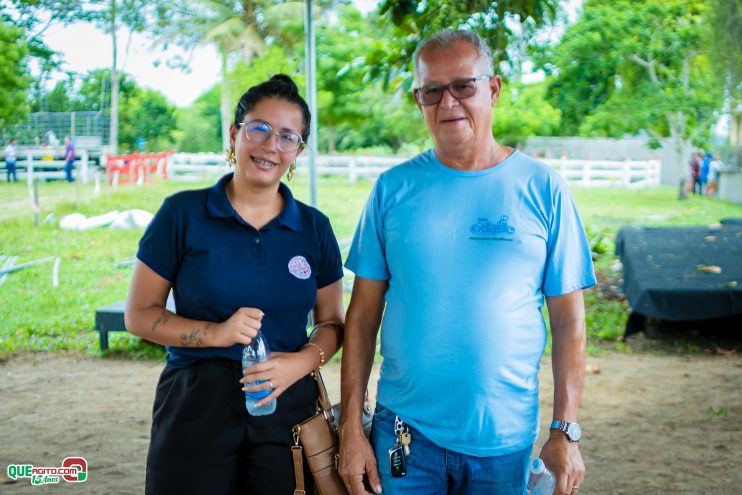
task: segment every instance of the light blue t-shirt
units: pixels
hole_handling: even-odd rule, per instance
[[[443,448],[473,456],[494,456],[522,450],[535,442],[538,434],[538,370],[547,337],[541,310],[545,296],[558,296],[596,284],[586,234],[566,182],[550,168],[518,151],[496,166],[482,171],[460,171],[444,166],[430,150],[380,175],[361,217],[346,264],[358,277],[389,281],[381,333],[382,363],[377,400]]]

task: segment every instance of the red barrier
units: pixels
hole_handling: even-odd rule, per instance
[[[159,153],[135,153],[123,155],[112,155],[106,156],[106,167],[108,184],[111,185],[115,182],[118,184],[133,183],[150,183],[154,177],[161,177],[163,181],[168,179],[168,156],[173,152],[163,152]]]

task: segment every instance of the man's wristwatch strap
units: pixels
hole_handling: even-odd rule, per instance
[[[550,426],[550,429],[557,429],[563,432],[566,436],[569,441],[574,442],[578,442],[581,437],[581,430],[580,426],[576,423],[571,423],[560,420],[553,420]]]

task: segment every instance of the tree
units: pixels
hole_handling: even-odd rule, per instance
[[[725,89],[731,117],[734,121],[732,128],[733,137],[731,141],[733,145],[742,146],[740,135],[742,128],[742,51],[739,46],[742,39],[742,0],[708,0],[710,4],[709,13],[707,17],[708,25],[711,41],[712,66],[715,74],[719,76],[720,83]]]
[[[147,26],[157,18],[168,8],[168,2],[164,0],[89,0],[86,12],[95,23],[105,32],[111,36],[112,44],[112,57],[110,74],[111,80],[111,98],[110,139],[109,144],[112,153],[117,153],[119,141],[118,137],[119,127],[119,95],[118,40],[119,30],[122,24],[128,28],[130,33],[144,31]]]
[[[30,56],[48,60],[53,58],[55,52],[45,45],[43,35],[45,31],[55,24],[68,24],[73,22],[90,20],[90,14],[85,12],[79,0],[0,0],[0,17],[5,23],[14,25],[24,30]]]
[[[364,107],[368,109],[368,117],[355,126],[357,139],[357,146],[365,148],[381,148],[387,153],[410,155],[417,153],[432,145],[421,113],[414,102],[410,92],[403,91],[401,87],[393,91],[384,88],[380,82],[368,83],[368,88],[364,92]],[[348,139],[347,147],[354,142]],[[349,132],[348,138],[355,135]]]
[[[512,33],[508,23],[527,22],[539,27],[555,17],[558,5],[558,0],[514,0],[499,2],[484,0],[468,0],[464,1],[452,0],[384,0],[379,7],[380,14],[387,23],[394,26],[392,36],[376,40],[369,46],[366,61],[370,68],[369,73],[372,77],[382,79],[386,85],[395,86],[402,83],[408,88],[412,84],[411,57],[418,42],[444,28],[454,28],[471,29],[481,35],[488,43],[493,52],[495,67],[501,62],[507,60],[507,46]]]
[[[28,48],[24,40],[24,29],[8,25],[0,19],[0,127],[17,122],[27,111],[26,92],[31,80],[26,76]]]
[[[546,82],[536,84],[510,83],[504,85],[494,112],[493,127],[493,133],[500,143],[515,147],[520,147],[528,137],[552,135],[559,130],[561,119],[561,112],[549,104],[545,99]]]
[[[318,122],[322,129],[323,144],[329,153],[334,153],[345,134],[342,129],[361,126],[364,120],[368,120],[372,112],[370,92],[377,92],[373,82],[362,80],[365,72],[363,53],[366,47],[376,39],[382,38],[374,20],[363,16],[354,6],[345,6],[336,10],[337,20],[325,16],[318,21],[317,38],[317,52]],[[359,91],[359,87],[364,87],[363,91]]]
[[[67,78],[56,83],[52,90],[48,90],[40,91],[33,95],[31,103],[31,111],[36,112],[63,112],[80,110],[70,98],[75,90],[76,79],[75,74],[68,74]]]
[[[279,4],[274,0],[180,0],[173,3],[169,9],[161,12],[160,19],[155,33],[159,44],[166,48],[169,43],[174,43],[188,50],[192,50],[204,42],[212,44],[216,48],[221,60],[221,81],[220,104],[222,147],[226,149],[229,145],[229,127],[232,107],[228,77],[232,64],[231,60],[237,52],[241,61],[248,63],[265,50],[266,40],[269,36],[268,27],[284,25],[286,19],[294,18],[301,19],[301,15],[296,13],[300,5],[295,3]],[[182,66],[187,65],[187,61],[178,60],[174,62]],[[280,39],[280,32],[269,33]],[[296,11],[288,16],[287,11]]]
[[[90,71],[85,75],[79,77],[79,88],[76,98],[77,104],[80,109],[104,112],[111,107],[112,84],[111,69],[106,68],[104,69],[94,69]],[[120,73],[118,78],[119,97],[126,98],[133,94],[139,89],[135,81],[127,73]]]
[[[658,141],[670,143],[675,152],[675,176],[684,178],[688,152],[691,143],[700,139],[718,116],[723,95],[711,68],[705,40],[703,16],[708,12],[704,1],[668,0],[618,0],[611,3],[593,0],[584,3],[582,17],[568,29],[554,50],[546,53],[544,68],[554,76],[549,87],[549,101],[563,112],[563,127],[571,132],[577,128],[582,135],[618,136],[644,131]]]
[[[178,112],[178,127],[177,140],[179,149],[184,152],[215,151],[222,149],[221,136],[221,114],[220,110],[221,94],[226,84],[219,83],[200,96],[191,107]],[[261,55],[253,59],[250,64],[240,61],[228,73],[225,80],[230,92],[226,99],[229,104],[229,116],[228,124],[232,121],[234,108],[238,100],[247,89],[267,79],[277,73],[291,74],[299,88],[303,83],[303,78],[294,76],[299,61],[288,57],[284,50],[273,44]]]
[[[46,89],[46,85],[51,75],[59,66],[60,61],[56,53],[43,42],[43,34],[48,28],[56,23],[67,23],[80,16],[81,12],[78,7],[78,2],[74,0],[0,0],[0,23],[8,27],[16,27],[16,33],[21,33],[21,37],[16,39],[17,48],[9,49],[8,56],[12,56],[16,49],[23,51],[29,60],[33,60],[38,65],[40,74],[24,85],[24,90],[34,94],[37,100],[43,103],[43,95]],[[29,64],[24,62],[24,68],[28,68]],[[12,65],[8,65],[10,71],[14,69]]]
[[[12,18],[15,24],[25,27],[28,32],[28,42],[34,53],[46,61],[42,66],[42,77],[39,85],[40,93],[48,74],[59,66],[60,61],[55,58],[55,54],[43,42],[43,33],[54,24],[69,24],[73,22],[92,22],[112,37],[112,59],[110,75],[112,80],[111,94],[110,145],[112,152],[116,154],[118,143],[118,105],[119,95],[118,72],[118,36],[121,25],[127,26],[130,32],[142,32],[156,16],[167,9],[170,2],[165,0],[0,0],[0,6],[7,4],[12,8],[7,10],[16,14]],[[11,18],[7,13],[4,17]]]
[[[359,55],[371,41],[382,37],[380,29],[373,20],[363,17],[353,6],[342,6],[334,10],[334,15],[323,15],[317,20],[318,112],[314,116],[322,130],[319,143],[320,150],[343,151],[358,148],[375,148],[390,153],[411,142],[418,144],[425,140],[426,134],[417,109],[410,96],[399,89],[385,91],[379,82],[364,79],[363,57]],[[247,88],[279,72],[291,74],[300,88],[304,85],[303,75],[297,75],[303,55],[303,45],[286,40],[280,47],[276,44],[267,45],[264,52],[247,63],[239,60],[226,78],[231,92],[229,98],[232,110],[237,99]],[[211,89],[196,102],[193,107],[180,113],[178,140],[180,149],[193,151],[214,150],[220,147],[212,144],[219,128],[214,123],[214,115],[218,113],[219,85]],[[285,48],[288,44],[293,48],[288,52]]]
[[[130,150],[134,149],[138,137],[145,139],[148,144],[148,149],[163,149],[172,146],[177,123],[174,108],[161,93],[153,90],[140,88],[132,78],[125,73],[121,73],[118,82],[122,107],[120,126],[121,145]],[[44,96],[46,111],[55,112],[86,111],[96,111],[105,112],[110,108],[111,82],[110,69],[95,69],[83,75],[72,73],[68,74],[68,78],[57,83],[54,88]],[[39,101],[32,101],[32,107],[38,107]]]
[[[66,79],[57,82],[55,86],[44,95],[45,107],[43,111],[56,112],[85,111],[96,111],[105,112],[110,108],[111,88],[111,82],[110,69],[94,69],[85,74],[81,74],[73,72],[68,73]],[[126,98],[136,93],[140,89],[132,78],[125,73],[121,73],[118,84],[121,97]],[[32,107],[35,111],[40,108],[40,101],[32,100]]]
[[[600,6],[589,3],[584,5],[584,10],[579,20],[568,28],[556,47],[544,47],[541,51],[536,53],[536,63],[549,74],[554,74],[547,89],[547,100],[562,112],[560,135],[576,135],[583,119],[607,100],[616,89],[616,71],[620,61],[614,47],[619,42],[621,34],[618,16],[612,15],[614,9],[609,6]]]
[[[177,110],[176,116],[178,124],[178,129],[175,133],[178,150],[182,152],[212,152],[220,150],[222,146],[221,139],[220,93],[219,86],[215,85],[196,99],[191,107]]]
[[[173,131],[176,127],[175,108],[162,94],[155,90],[138,88],[131,96],[123,99],[121,126],[121,144],[131,150],[135,149],[138,138],[143,138],[147,142],[146,150],[162,150],[173,146]]]
[[[200,41],[207,41],[214,44],[221,58],[221,82],[220,103],[221,125],[222,149],[229,148],[229,132],[231,103],[228,79],[229,65],[229,55],[240,49],[245,62],[248,62],[263,49],[263,36],[258,31],[259,25],[255,16],[257,5],[253,2],[242,2],[242,12],[234,12],[231,2],[209,2],[212,6],[214,15],[204,25],[208,30],[201,34]]]
[[[290,75],[300,89],[304,83],[304,76],[295,74],[300,64],[300,60],[287,54],[283,48],[275,45],[267,46],[263,53],[249,62],[243,61],[238,61],[227,76],[229,87],[233,90],[228,94],[230,117],[230,123],[233,119],[233,112],[238,100],[249,88],[262,82],[279,73]]]
[[[708,13],[706,17],[713,49],[711,51],[715,72],[719,74],[734,103],[742,103],[742,51],[739,46],[742,39],[742,0],[709,0],[709,6]]]

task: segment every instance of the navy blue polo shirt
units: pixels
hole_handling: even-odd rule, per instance
[[[254,307],[263,311],[262,329],[272,351],[294,352],[307,342],[306,327],[308,314],[315,304],[317,290],[338,280],[343,276],[341,254],[328,218],[316,209],[295,200],[287,186],[281,183],[279,189],[285,200],[285,207],[279,215],[259,230],[246,223],[233,208],[224,188],[234,174],[227,174],[209,189],[182,191],[167,198],[146,230],[139,244],[137,258],[172,284],[177,314],[186,318],[222,323],[241,307]],[[168,362],[175,367],[187,366],[199,359],[225,358],[241,361],[242,345],[236,344],[228,348],[200,348],[168,346]]]

